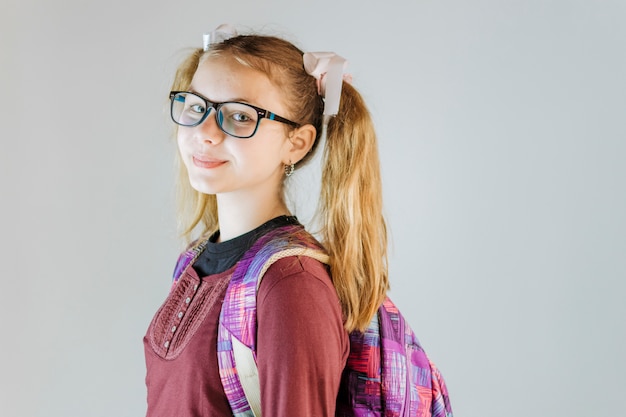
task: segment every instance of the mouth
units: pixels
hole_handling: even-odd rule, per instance
[[[226,161],[207,157],[197,156],[192,156],[193,163],[196,167],[208,169],[216,168],[226,163]]]

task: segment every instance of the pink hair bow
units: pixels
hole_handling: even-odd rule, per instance
[[[313,52],[303,54],[304,67],[306,72],[317,79],[318,93],[324,98],[324,113],[325,119],[338,113],[343,80],[349,83],[352,81],[351,75],[344,73],[348,63],[344,58],[332,52]]]
[[[208,50],[211,44],[223,42],[223,41],[232,37],[237,36],[237,32],[234,26],[229,24],[221,24],[216,29],[211,32],[203,34],[203,50],[206,51]]]

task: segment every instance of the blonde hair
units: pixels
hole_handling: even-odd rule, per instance
[[[319,210],[322,242],[330,257],[330,273],[343,309],[346,331],[364,330],[383,301],[389,286],[387,267],[387,232],[382,210],[382,189],[376,135],[371,117],[361,96],[350,84],[343,83],[339,113],[328,124],[324,154],[321,194]],[[200,61],[212,56],[228,56],[249,67],[264,73],[282,92],[290,119],[301,125],[311,124],[318,130],[313,150],[318,146],[322,129],[323,102],[317,91],[316,80],[305,72],[302,59],[303,52],[287,41],[269,36],[246,35],[235,37],[211,46],[210,51],[195,50],[178,68],[172,90],[187,90]],[[194,190],[189,183],[186,169],[179,156],[178,201],[180,226],[185,237],[189,238],[197,229],[204,236],[218,229],[216,196],[203,194]],[[312,152],[296,164],[301,166],[311,158]]]

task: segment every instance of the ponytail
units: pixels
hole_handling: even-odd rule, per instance
[[[322,231],[323,243],[330,256],[330,269],[332,279],[340,300],[345,317],[345,328],[349,331],[357,330],[364,331],[382,303],[389,288],[387,266],[387,233],[382,211],[382,188],[376,136],[371,117],[360,94],[350,84],[343,82],[339,113],[328,124],[324,154],[320,207],[320,213],[323,224]]]

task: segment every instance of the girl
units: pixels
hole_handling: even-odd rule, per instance
[[[320,145],[321,133],[326,130],[320,202],[321,242],[330,260],[328,266],[308,257],[289,256],[274,263],[265,274],[257,293],[257,360],[263,416],[334,416],[341,377],[350,349],[348,332],[365,329],[384,299],[388,286],[386,262],[387,236],[382,212],[381,185],[376,139],[372,121],[360,94],[348,83],[342,81],[341,59],[332,54],[325,56],[332,66],[326,69],[311,55],[305,54],[289,42],[269,36],[234,36],[214,31],[210,45],[193,52],[178,69],[170,96],[172,120],[176,123],[180,165],[180,218],[187,237],[199,229],[202,235],[193,245],[191,265],[181,272],[163,306],[157,312],[144,339],[147,366],[148,416],[229,416],[233,414],[220,379],[217,355],[219,316],[230,278],[242,256],[257,240],[284,226],[295,226],[293,239],[312,240],[290,213],[283,196],[284,183],[292,173],[307,162]],[[334,118],[324,117],[332,112],[333,96],[341,102]]]

